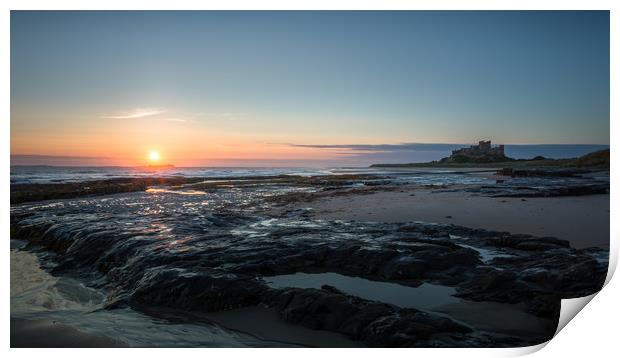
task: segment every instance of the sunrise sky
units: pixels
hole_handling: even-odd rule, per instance
[[[508,144],[609,144],[609,12],[147,12],[11,12],[11,154],[69,158],[84,157],[83,162],[95,165],[136,165],[148,163],[152,152],[158,152],[158,163],[179,165],[232,165],[253,162],[265,165],[346,161],[347,157],[379,152],[387,145],[406,143],[473,143],[482,138]]]

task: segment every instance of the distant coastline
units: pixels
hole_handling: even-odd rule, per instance
[[[456,162],[451,162],[443,160],[418,163],[399,163],[393,164],[387,163],[370,165],[371,168],[404,168],[409,167],[414,168],[443,167],[462,167],[497,168],[543,167],[576,167],[599,168],[609,169],[610,163],[610,148],[592,152],[579,157],[564,159],[554,159],[541,156],[534,157],[530,159],[517,159],[509,158],[505,161],[493,161],[485,162],[469,161],[465,160]]]

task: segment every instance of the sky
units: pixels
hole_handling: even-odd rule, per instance
[[[85,11],[11,11],[11,156],[36,156],[70,160],[99,165],[137,165],[149,163],[150,152],[159,152],[159,163],[182,166],[258,164],[344,163],[382,158],[401,146],[415,144],[469,144],[485,138],[503,144],[609,144],[609,13],[605,11],[542,12],[522,11],[505,12],[483,11],[445,12],[407,11],[387,12],[189,11],[159,12]]]

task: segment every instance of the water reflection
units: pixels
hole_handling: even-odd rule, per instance
[[[324,285],[328,285],[348,294],[373,301],[378,301],[391,304],[405,308],[427,309],[460,301],[451,295],[457,293],[453,287],[424,283],[417,287],[412,287],[386,282],[373,281],[357,277],[346,276],[331,272],[325,273],[299,273],[267,277],[262,277],[270,287],[277,288],[291,287],[320,289]]]

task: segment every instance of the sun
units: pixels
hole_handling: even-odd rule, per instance
[[[149,159],[151,162],[155,162],[159,160],[160,158],[159,152],[155,151],[151,151],[149,154]]]

